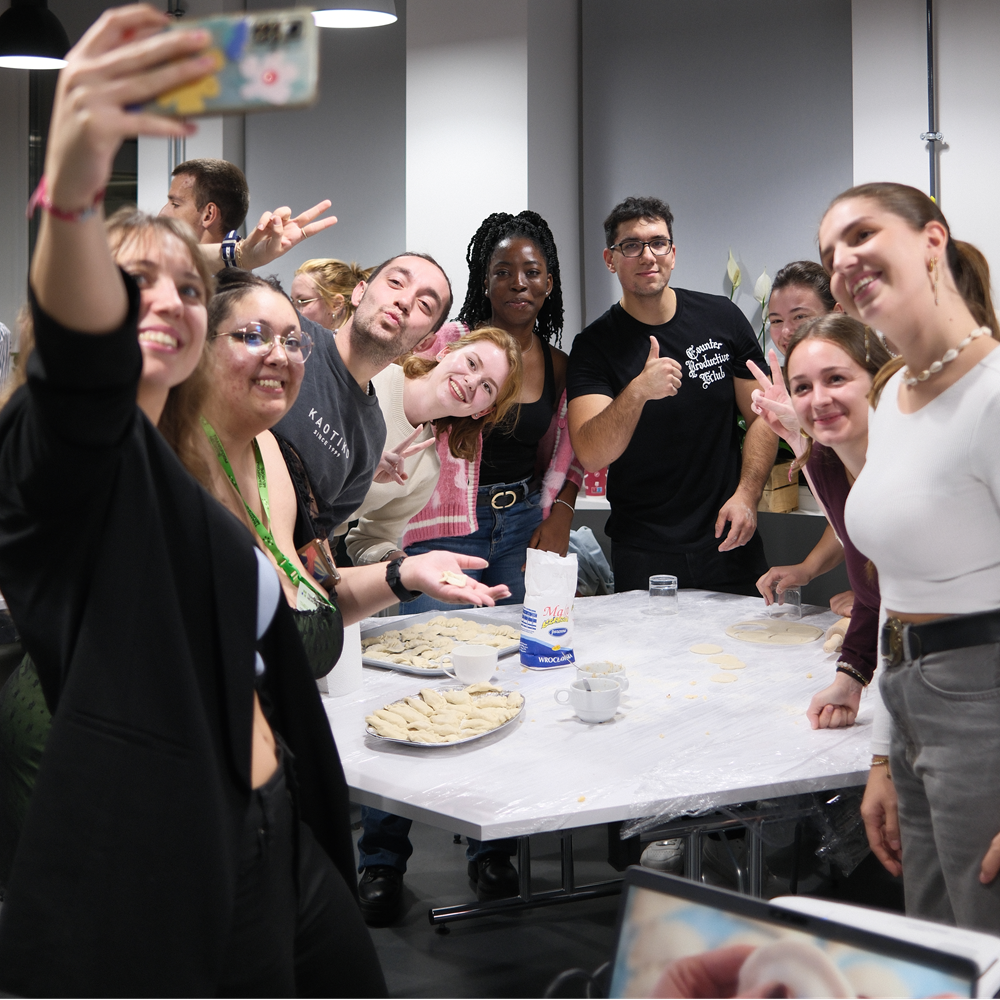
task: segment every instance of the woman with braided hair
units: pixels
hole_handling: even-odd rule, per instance
[[[558,258],[551,229],[537,213],[525,210],[516,216],[498,212],[485,219],[468,246],[469,284],[458,321],[443,325],[425,356],[434,357],[447,345],[479,327],[498,327],[514,337],[520,349],[524,374],[515,420],[500,421],[485,434],[473,460],[455,458],[450,452],[447,434],[439,434],[436,447],[441,466],[437,485],[426,506],[409,521],[401,543],[408,556],[439,549],[482,557],[490,563],[487,569],[464,571],[488,585],[505,584],[512,594],[497,604],[523,603],[526,550],[530,547],[566,554],[576,498],[583,474],[574,456],[567,429],[565,382],[568,356],[560,350],[563,315]],[[365,920],[373,926],[392,922],[401,913],[403,876],[412,848],[408,836],[411,821],[370,807],[362,807],[363,834],[359,841],[360,899]],[[468,873],[481,901],[511,896],[518,893],[518,874],[509,860],[517,845],[515,840],[483,842],[468,838]],[[443,606],[425,594],[406,606],[413,613]],[[463,389],[453,384],[456,403],[464,402]]]
[[[566,555],[576,496],[584,474],[573,454],[566,427],[565,391],[567,355],[560,350],[563,313],[558,257],[552,232],[542,216],[527,210],[516,216],[498,212],[486,218],[473,237],[468,248],[469,279],[467,293],[457,321],[443,326],[428,354],[478,326],[498,326],[513,336],[522,350],[523,380],[516,420],[496,426],[483,439],[479,461],[451,476],[444,459],[438,489],[425,509],[410,521],[403,542],[406,552],[417,553],[432,547],[479,554],[491,564],[482,574],[483,581],[506,583],[512,594],[504,603],[523,603],[526,548],[538,548]],[[418,599],[412,610],[428,610],[437,605],[430,599]]]

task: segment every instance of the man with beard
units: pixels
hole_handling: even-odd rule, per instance
[[[451,284],[442,269],[429,255],[409,252],[390,259],[376,268],[367,282],[359,282],[350,299],[357,310],[336,335],[299,314],[302,328],[312,337],[315,347],[306,365],[297,401],[273,432],[297,452],[315,496],[314,526],[328,537],[362,504],[385,446],[386,428],[370,379],[402,354],[428,346],[452,309]]]

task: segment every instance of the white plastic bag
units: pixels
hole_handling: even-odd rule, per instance
[[[525,594],[521,623],[520,660],[522,665],[532,668],[548,668],[564,666],[574,662],[572,639],[572,607],[577,585],[578,561],[575,554],[562,557],[554,553],[537,549],[528,549],[526,557]]]

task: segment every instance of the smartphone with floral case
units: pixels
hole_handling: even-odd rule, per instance
[[[294,8],[285,10],[213,16],[176,23],[166,30],[199,28],[209,31],[212,38],[206,52],[216,58],[216,68],[206,76],[168,91],[146,104],[144,110],[172,117],[195,117],[303,107],[314,102],[317,94],[319,62],[319,33],[309,9]]]

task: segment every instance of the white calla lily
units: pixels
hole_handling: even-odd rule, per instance
[[[727,265],[727,273],[734,291],[741,285],[741,272],[736,260],[733,255],[731,248]]]
[[[754,295],[756,300],[761,303],[762,307],[765,307],[770,295],[772,286],[772,281],[765,268],[755,283]]]

